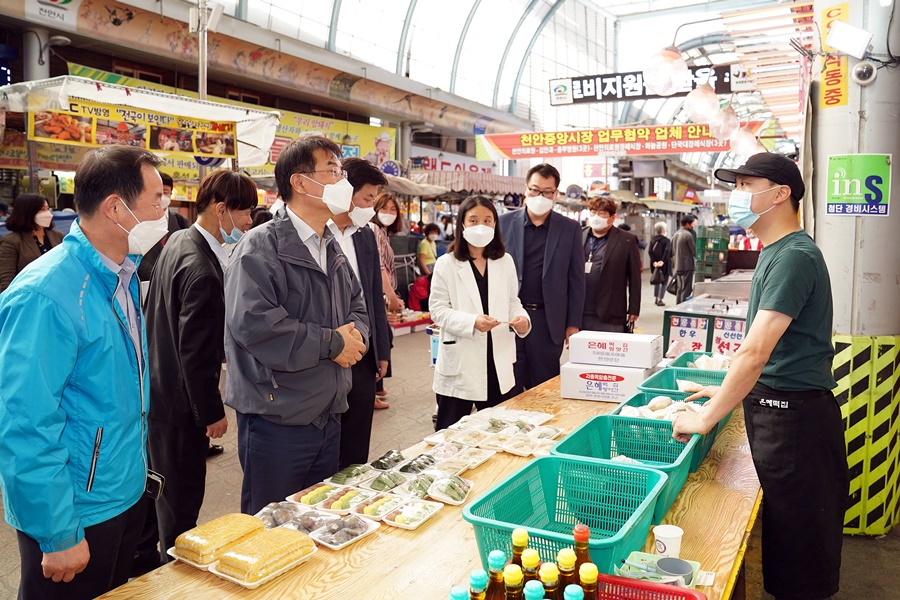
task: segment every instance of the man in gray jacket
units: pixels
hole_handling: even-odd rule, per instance
[[[672,239],[675,276],[677,280],[676,304],[680,304],[690,297],[692,293],[695,264],[695,250],[696,244],[693,232],[695,217],[691,215],[684,215],[681,220],[682,228],[677,231]]]
[[[299,138],[281,152],[275,167],[276,184],[285,204],[268,223],[250,230],[235,248],[225,274],[226,321],[225,328],[226,378],[226,404],[237,412],[239,458],[243,471],[241,511],[252,515],[267,504],[322,480],[338,470],[340,443],[340,414],[347,410],[347,395],[352,383],[350,367],[360,360],[367,347],[361,341],[369,338],[368,321],[360,284],[326,224],[333,212],[347,212],[353,192],[340,166],[340,147],[323,137]]]

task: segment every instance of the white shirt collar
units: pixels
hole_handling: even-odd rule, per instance
[[[303,243],[307,242],[309,238],[318,234],[310,226],[297,215],[293,211],[286,203],[285,208],[288,216],[297,231],[300,238]],[[325,232],[329,231],[326,227]]]
[[[227,254],[222,244],[218,242],[215,237],[197,223],[195,222],[193,226],[198,230],[207,242],[218,260],[223,271],[226,269],[228,260]]]
[[[360,228],[352,224],[347,226],[342,232],[339,226],[335,224],[333,220],[329,219],[326,225],[332,232],[336,238],[340,239],[344,239],[352,236],[356,232]]]

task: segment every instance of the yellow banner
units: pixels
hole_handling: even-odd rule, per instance
[[[44,111],[33,111],[28,113],[28,138],[36,141],[83,146],[126,145],[183,156],[192,160],[195,155],[213,158],[232,158],[236,155],[235,142],[236,125],[234,121],[218,122],[92,102],[70,101],[68,110]]]
[[[848,86],[849,74],[847,57],[825,43],[828,33],[834,21],[848,21],[848,3],[843,3],[826,8],[823,12],[823,27],[821,43],[823,51],[833,53],[822,57],[822,69],[820,87],[820,108],[824,109],[842,106],[846,106],[848,102]]]

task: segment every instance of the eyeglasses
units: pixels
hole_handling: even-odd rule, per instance
[[[548,199],[552,199],[556,194],[557,190],[542,190],[535,188],[528,187],[528,195],[534,197],[540,195]]]
[[[334,178],[338,179],[347,178],[348,174],[346,170],[335,167],[330,169],[321,170],[317,170],[306,172],[306,174],[321,173],[330,173]]]

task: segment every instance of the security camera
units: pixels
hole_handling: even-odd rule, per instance
[[[861,86],[867,86],[872,84],[877,78],[877,67],[872,61],[861,61],[852,68],[851,77],[854,82]]]

